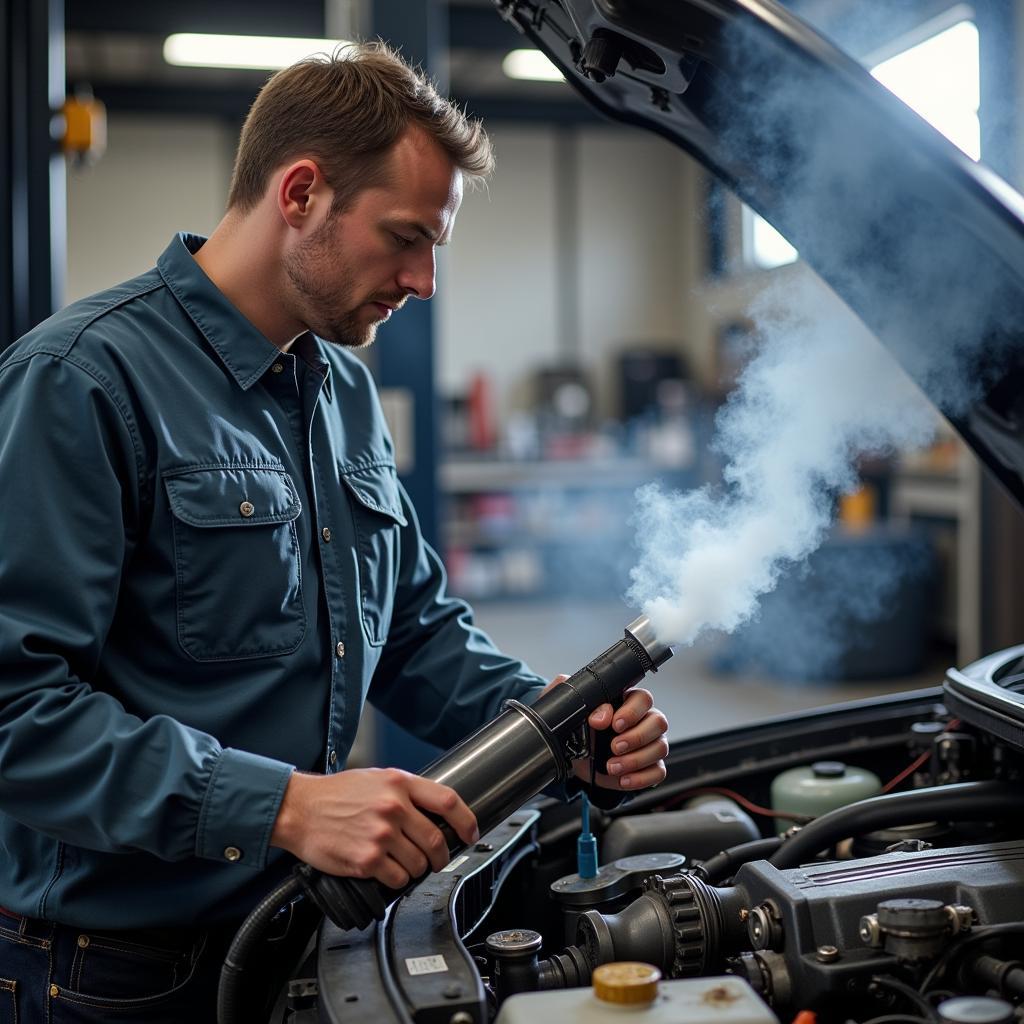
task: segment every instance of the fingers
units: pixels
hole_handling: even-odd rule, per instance
[[[478,841],[476,817],[452,788],[396,769],[357,769],[326,776],[292,774],[271,835],[271,844],[287,850],[315,868],[342,877],[375,878],[391,888],[402,889],[410,879],[422,876],[428,869],[441,870],[450,858],[443,831],[431,816],[444,819],[466,845]]]
[[[598,730],[606,729],[611,725],[613,716],[613,709],[611,704],[605,703],[596,708],[588,717],[588,722],[591,727]]]
[[[664,781],[667,773],[664,761],[659,758],[650,763],[642,769],[632,770],[625,774],[616,776],[610,775],[598,774],[596,780],[597,785],[602,788],[629,791],[637,790],[657,785]]]
[[[432,866],[427,856],[417,842],[408,838],[403,833],[392,838],[388,850],[388,860],[393,863],[407,876],[401,885],[405,884],[412,879],[417,879],[425,875]]]
[[[641,688],[635,688],[625,693],[625,700],[615,712],[612,726],[617,733],[622,733],[636,725],[653,707],[653,697],[649,690]],[[606,704],[597,709],[591,716],[591,725],[597,728],[607,727],[607,723],[603,726],[597,725],[593,720],[594,715],[610,706]]]
[[[665,738],[659,735],[654,741],[626,755],[614,758],[608,762],[608,774],[629,782],[622,788],[639,788],[636,784],[636,777],[652,766],[662,764],[662,778],[664,777],[663,764],[663,758],[667,755],[669,747]]]
[[[669,724],[663,713],[653,707],[653,696],[644,688],[635,688],[627,692],[621,706],[613,711],[612,706],[606,703],[593,711],[588,720],[594,729],[606,729],[610,726],[617,735],[611,743],[612,757],[607,764],[608,774],[600,773],[596,776],[597,785],[603,788],[633,790],[656,785],[665,779],[666,771],[663,760],[669,749],[665,736]]]
[[[552,688],[570,678],[568,674],[559,674],[541,691],[541,695],[545,694],[551,690]]]
[[[432,871],[441,871],[450,860],[450,853],[443,834],[435,823],[421,813],[414,811],[404,823],[404,833],[408,838],[428,861]]]
[[[623,760],[620,756],[647,746],[666,734],[668,727],[667,719],[661,711],[652,708],[639,724],[627,730],[612,740],[611,747],[612,752],[618,759]]]
[[[414,803],[419,807],[442,817],[452,827],[464,844],[470,845],[478,841],[479,833],[475,816],[469,808],[454,790],[431,780],[417,776],[409,775],[409,793]]]

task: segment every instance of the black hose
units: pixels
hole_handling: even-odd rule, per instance
[[[696,871],[708,884],[715,885],[732,876],[741,865],[751,861],[765,859],[778,850],[783,842],[782,836],[773,836],[736,845],[720,852],[697,866]]]
[[[920,1017],[907,1014],[888,1014],[876,1017],[864,1022],[864,1024],[929,1024],[933,1018]],[[857,1024],[851,1020],[846,1024]]]
[[[966,970],[987,989],[997,991],[1001,996],[1016,1001],[1024,997],[1024,964],[1017,960],[1009,961],[987,955],[983,955],[976,958]]]
[[[937,1022],[939,1018],[934,1006],[911,986],[895,978],[881,975],[871,977],[871,985],[877,989],[886,989],[898,995],[915,1006],[928,1020]]]
[[[931,968],[919,987],[921,993],[927,993],[933,984],[958,957],[968,950],[978,945],[1007,936],[1024,936],[1024,922],[1012,922],[986,926],[974,929],[971,933],[961,937],[954,944],[947,948]]]
[[[251,962],[253,952],[263,940],[269,924],[279,910],[302,892],[302,883],[296,876],[290,876],[262,899],[241,925],[226,955],[221,972],[217,997],[217,1024],[252,1024],[245,1011],[246,978],[246,966]]]
[[[811,859],[823,850],[846,838],[883,828],[928,820],[985,820],[1020,811],[1024,805],[1024,789],[1004,782],[985,781],[953,784],[873,797],[830,812],[818,818],[784,841],[769,862],[781,869],[795,867]]]

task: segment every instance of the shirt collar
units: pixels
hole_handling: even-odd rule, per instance
[[[158,260],[157,267],[165,283],[210,344],[243,390],[248,390],[281,354],[279,349],[248,320],[213,283],[192,256],[207,239],[190,233],[180,232],[171,241]]]
[[[296,359],[301,359],[315,372],[323,378],[323,391],[328,401],[333,400],[330,366],[323,354],[322,348],[325,343],[310,331],[306,331],[295,340],[290,350],[294,355]]]

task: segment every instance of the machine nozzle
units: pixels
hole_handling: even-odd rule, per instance
[[[632,637],[644,650],[651,662],[651,670],[654,671],[672,656],[673,651],[670,645],[658,639],[649,616],[641,615],[628,625],[625,630],[627,636]]]

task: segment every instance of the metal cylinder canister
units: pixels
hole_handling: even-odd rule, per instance
[[[771,784],[771,806],[775,810],[807,817],[816,817],[836,809],[879,794],[881,790],[881,781],[873,772],[837,761],[820,761],[808,766],[802,766],[787,770],[774,778]],[[778,818],[777,827],[780,832],[788,830],[795,822]]]

